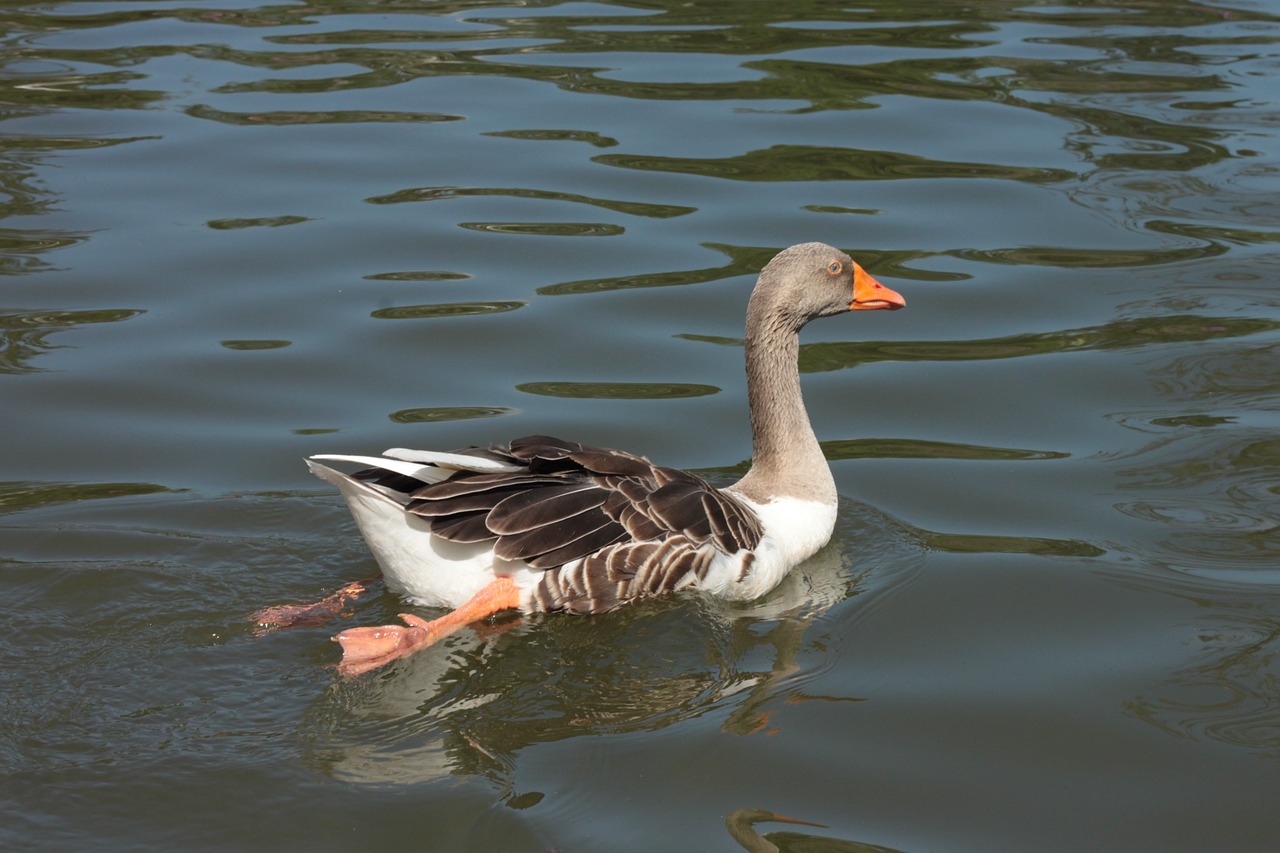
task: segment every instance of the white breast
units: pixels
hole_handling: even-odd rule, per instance
[[[750,555],[744,551],[717,558],[698,587],[718,596],[732,600],[749,600],[763,595],[773,589],[793,567],[814,554],[828,542],[834,529],[837,510],[836,504],[792,498],[778,498],[766,503],[759,503],[740,495],[734,495],[758,514],[765,534]],[[744,574],[743,569],[744,559],[751,561]]]

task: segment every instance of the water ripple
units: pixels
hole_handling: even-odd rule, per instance
[[[232,230],[263,227],[271,228],[297,224],[310,221],[309,217],[294,215],[281,215],[269,217],[220,219],[206,222],[207,227],[217,230]]]
[[[464,120],[465,116],[437,113],[417,113],[402,111],[353,110],[305,111],[296,110],[260,111],[241,113],[221,110],[205,105],[195,105],[187,108],[186,113],[193,117],[237,125],[272,125],[283,126],[317,124],[374,123],[408,124],[459,121]]]
[[[515,235],[528,235],[586,237],[617,236],[625,233],[625,229],[620,226],[604,223],[542,222],[538,223],[520,222],[458,222],[458,227],[475,231]]]
[[[1008,461],[1019,460],[1038,461],[1069,458],[1071,454],[1058,451],[1044,451],[991,447],[945,442],[910,439],[848,439],[821,441],[825,455],[830,460],[842,460],[862,458],[900,458],[955,459],[990,461]]]
[[[590,382],[544,381],[525,383],[515,386],[518,391],[535,395],[575,399],[617,399],[638,400],[669,399],[697,397],[720,393],[721,389],[715,386],[689,383],[621,382]]]
[[[323,850],[363,812],[366,847],[431,833],[439,849],[723,848],[723,813],[763,803],[894,849],[1042,849],[1067,836],[1078,849],[1222,849],[1224,839],[1274,839],[1280,514],[1280,225],[1276,76],[1280,17],[1258,0],[1113,5],[756,3],[334,0],[321,4],[122,2],[9,3],[0,40],[0,245],[1,597],[7,603],[0,767],[8,776],[0,847],[166,849],[198,824],[206,847],[249,849],[288,824],[292,846]],[[331,628],[303,628],[255,641],[244,615],[377,571],[339,496],[306,475],[301,456],[400,445],[454,447],[546,431],[702,466],[748,455],[739,346],[743,305],[758,269],[787,244],[817,239],[843,248],[909,298],[910,310],[807,330],[800,356],[812,415],[843,491],[867,502],[841,506],[832,543],[764,600],[734,604],[681,596],[590,619],[497,620],[362,680],[337,680]],[[405,604],[389,594],[354,603],[349,623],[392,620]],[[703,471],[720,483],[742,472],[742,464]]]
[[[688,158],[664,156],[618,154],[598,155],[591,160],[606,165],[628,169],[698,175],[745,181],[861,181],[936,178],[996,179],[1038,183],[1060,182],[1073,179],[1075,175],[1064,170],[1015,167],[991,163],[937,161],[902,153],[818,146],[775,145],[770,148],[724,158]]]
[[[1124,703],[1126,713],[1177,737],[1194,740],[1204,739],[1243,749],[1267,759],[1280,758],[1280,674],[1275,663],[1280,656],[1280,623],[1264,613],[1249,614],[1246,607],[1231,613],[1206,614],[1192,643],[1197,647],[1196,662],[1183,668],[1165,682],[1132,697]]]
[[[174,491],[161,485],[142,483],[58,483],[0,482],[0,513],[11,513],[73,502],[157,494]]]
[[[510,312],[524,307],[527,303],[520,301],[493,301],[489,302],[467,302],[413,305],[379,309],[371,312],[370,316],[379,319],[403,320],[408,319],[449,318]]]
[[[517,410],[505,407],[454,406],[452,407],[424,407],[404,409],[391,413],[388,418],[396,423],[406,424],[429,423],[499,417],[505,415],[515,414]]]
[[[534,129],[522,130],[492,131],[483,134],[491,137],[541,141],[570,141],[583,142],[599,148],[613,147],[619,144],[617,140],[593,131],[572,130]]]
[[[375,204],[393,204],[413,202],[426,202],[475,197],[506,197],[567,202],[594,206],[631,215],[666,219],[696,212],[696,208],[689,207],[603,199],[570,193],[518,188],[472,187],[425,187],[398,191],[387,195],[368,198],[368,202]]]
[[[46,341],[49,335],[86,324],[115,323],[141,315],[144,311],[132,309],[98,309],[94,310],[0,311],[0,374],[29,373],[40,369],[28,363],[37,356],[60,345]]]

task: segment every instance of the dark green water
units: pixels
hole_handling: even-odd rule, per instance
[[[903,851],[1276,851],[1280,842],[1280,11],[1263,0],[1094,4],[737,2],[149,2],[9,3],[0,14],[0,249],[0,847],[11,850],[735,851],[724,817],[757,806],[827,826],[760,825],[784,850],[885,847]],[[907,311],[841,316],[809,327],[802,355],[808,405],[843,496],[834,542],[767,600],[734,608],[694,598],[650,602],[602,617],[509,619],[357,680],[337,678],[330,626],[254,637],[245,615],[264,605],[307,598],[375,570],[339,498],[301,464],[307,453],[455,447],[542,432],[643,453],[667,465],[730,470],[750,456],[739,337],[753,273],[779,248],[810,239],[838,244],[910,302]],[[382,623],[404,607],[389,594],[359,602],[337,625]]]

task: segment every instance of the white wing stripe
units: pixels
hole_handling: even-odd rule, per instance
[[[465,454],[400,448],[391,448],[384,452],[385,456],[405,461],[439,466],[446,468],[479,472],[517,472],[526,470],[526,465],[508,463]]]
[[[380,457],[336,454],[317,454],[309,458],[313,459],[343,461],[383,469],[431,483],[442,481],[452,475],[453,471],[430,465],[418,464]]]

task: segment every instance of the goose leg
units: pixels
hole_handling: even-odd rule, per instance
[[[278,605],[260,610],[252,614],[249,619],[254,625],[254,634],[259,636],[278,629],[300,626],[309,626],[321,624],[339,613],[347,601],[364,594],[379,578],[370,578],[352,582],[322,599],[308,604],[292,605]]]
[[[427,647],[467,625],[504,610],[518,608],[520,603],[519,591],[513,580],[503,577],[491,582],[459,608],[435,620],[427,621],[411,614],[399,614],[405,625],[351,628],[331,638],[342,646],[343,658],[337,667],[341,675],[358,675],[380,667],[391,661]]]

